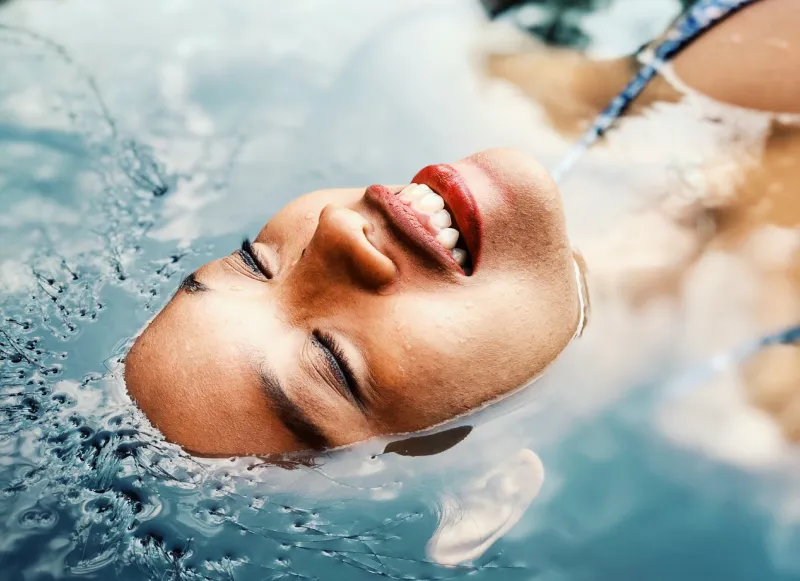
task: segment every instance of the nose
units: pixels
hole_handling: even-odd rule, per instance
[[[325,270],[326,278],[336,280],[341,279],[365,288],[374,290],[387,285],[394,281],[398,274],[396,266],[392,260],[378,250],[369,239],[374,228],[372,224],[357,212],[344,206],[329,204],[321,212],[316,230],[305,252],[304,260],[314,264],[316,268]]]

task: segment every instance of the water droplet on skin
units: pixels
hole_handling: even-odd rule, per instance
[[[766,42],[764,43],[772,47],[784,50],[788,49],[790,45],[788,41],[784,39],[780,38],[771,38],[764,41]]]

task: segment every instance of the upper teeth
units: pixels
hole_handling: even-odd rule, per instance
[[[446,209],[442,209],[437,212],[431,216],[430,221],[431,225],[437,228],[442,229],[450,227],[452,223],[452,220],[450,214]]]
[[[407,203],[419,213],[427,215],[428,219],[428,225],[432,230],[440,244],[449,251],[458,264],[463,266],[467,259],[467,253],[463,250],[456,247],[460,233],[456,228],[451,227],[453,223],[451,215],[445,208],[444,200],[429,187],[422,184],[411,184],[398,193],[399,198]]]
[[[422,212],[432,215],[435,213],[444,209],[444,201],[442,197],[434,193],[431,193],[415,199],[411,202],[413,208]]]

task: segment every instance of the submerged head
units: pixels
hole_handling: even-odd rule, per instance
[[[555,184],[539,164],[516,151],[492,149],[449,165],[425,167],[412,181],[442,195],[440,199],[424,187],[374,186],[365,189],[317,191],[295,200],[273,217],[249,245],[205,265],[185,279],[178,292],[138,338],[126,359],[125,378],[132,397],[164,436],[196,454],[266,454],[341,446],[378,435],[416,431],[458,416],[522,386],[554,360],[576,333],[581,307],[573,257],[567,237],[561,201]],[[450,220],[460,235],[454,252],[455,232],[444,229]]]

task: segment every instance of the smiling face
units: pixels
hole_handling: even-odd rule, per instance
[[[559,194],[547,172],[521,152],[492,149],[451,165],[426,167],[412,181],[420,186],[317,191],[292,202],[271,219],[251,244],[194,272],[138,339],[126,359],[126,385],[138,405],[165,437],[194,453],[214,455],[266,454],[341,446],[377,435],[416,431],[458,416],[517,388],[541,372],[572,339],[580,318],[579,292]]]

